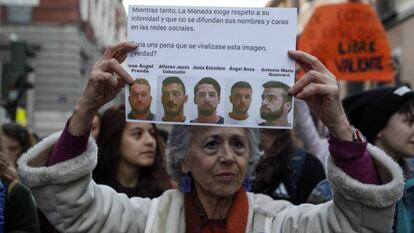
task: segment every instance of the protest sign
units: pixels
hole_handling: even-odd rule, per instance
[[[374,10],[370,5],[361,3],[344,3],[342,4],[336,4],[324,5],[317,8],[306,25],[303,32],[300,36],[298,42],[298,49],[309,53],[319,58],[336,77],[341,80],[356,81],[364,81],[368,80],[381,81],[393,81],[392,61],[391,52],[387,35],[380,20]]]
[[[130,6],[128,17],[128,40],[135,42],[139,45],[138,49],[128,54],[128,70],[136,83],[126,88],[125,94],[127,121],[149,121],[157,123],[216,125],[234,125],[246,127],[254,127],[291,128],[293,113],[293,100],[283,88],[288,88],[294,84],[294,61],[288,58],[287,50],[295,50],[296,40],[296,9],[286,8],[282,9],[272,8],[229,8],[195,7],[135,6]]]

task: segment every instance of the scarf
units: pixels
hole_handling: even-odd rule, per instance
[[[197,196],[196,192],[186,193],[184,198],[185,212],[185,225],[186,233],[244,233],[247,225],[248,213],[248,204],[247,195],[243,189],[241,188],[234,196],[233,202],[231,206],[226,219],[216,220],[208,220],[207,214],[202,206],[200,201]]]

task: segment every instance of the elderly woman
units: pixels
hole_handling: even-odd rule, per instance
[[[167,232],[171,233],[196,232],[284,232],[389,232],[392,224],[395,203],[402,195],[403,176],[397,165],[380,150],[361,141],[349,124],[343,112],[338,94],[338,86],[334,76],[314,57],[299,51],[289,51],[289,55],[305,70],[306,75],[289,89],[290,94],[304,100],[329,129],[332,136],[330,140],[331,158],[328,165],[328,176],[333,185],[334,193],[333,201],[320,205],[303,205],[295,206],[285,201],[275,201],[264,195],[248,193],[242,189],[243,181],[257,156],[257,142],[254,130],[241,128],[176,126],[171,134],[168,162],[172,174],[182,189],[167,191],[157,199],[130,198],[106,186],[96,185],[91,178],[91,172],[96,163],[96,146],[92,139],[87,141],[93,117],[100,107],[115,97],[125,84],[131,84],[133,80],[119,64],[125,60],[128,51],[137,49],[137,45],[126,42],[107,49],[100,60],[94,66],[88,83],[63,133],[52,135],[38,144],[19,160],[19,173],[25,183],[30,186],[40,207],[53,224],[63,232],[94,232],[98,233],[127,232]]]

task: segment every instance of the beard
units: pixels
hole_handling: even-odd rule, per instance
[[[202,116],[209,116],[215,113],[217,108],[217,106],[215,107],[209,107],[205,106],[207,107],[199,107],[198,110],[198,114]]]
[[[176,116],[180,114],[183,110],[184,105],[182,104],[180,105],[176,105],[171,107],[167,105],[164,105],[164,111],[165,115],[172,116]]]
[[[267,121],[273,121],[278,119],[284,112],[282,107],[274,111],[270,112],[265,111],[266,107],[263,107],[262,105],[260,115],[261,113],[261,118]]]
[[[142,108],[137,109],[139,108],[133,108],[132,111],[134,114],[141,115],[148,113],[150,109],[150,106],[149,105]]]
[[[241,108],[235,107],[233,110],[234,113],[241,115],[243,115],[247,113],[249,109],[249,106],[245,106],[247,107]]]

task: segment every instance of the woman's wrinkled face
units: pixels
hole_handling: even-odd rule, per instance
[[[198,127],[193,129],[187,156],[182,164],[181,169],[183,173],[191,172],[198,195],[207,195],[211,197],[228,197],[236,193],[241,187],[242,183],[247,171],[250,151],[248,139],[245,130],[241,128],[213,127]]]
[[[122,134],[120,149],[121,151],[121,155],[120,159],[129,164],[139,167],[143,167],[150,166],[153,164],[156,152],[156,148],[155,129],[151,124],[147,123],[139,123],[127,122]]]

